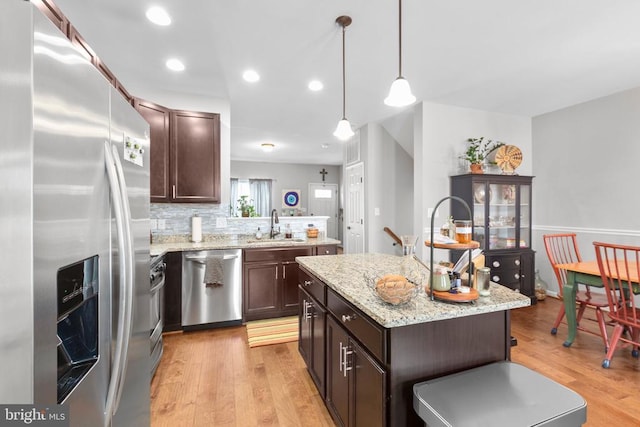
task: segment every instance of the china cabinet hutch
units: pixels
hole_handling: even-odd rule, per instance
[[[535,261],[534,252],[531,248],[532,234],[532,177],[515,175],[471,174],[451,176],[451,195],[461,197],[471,207],[473,220],[473,240],[478,241],[485,254],[485,265],[491,268],[491,280],[528,296],[532,299],[532,303],[536,303],[534,284]],[[451,203],[451,215],[455,218],[466,218],[468,214],[460,204]]]

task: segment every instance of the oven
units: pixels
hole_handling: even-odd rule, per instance
[[[163,327],[163,315],[164,297],[165,271],[166,265],[162,256],[157,256],[151,260],[150,269],[150,336],[151,372],[152,378],[155,373],[163,353],[162,331]]]

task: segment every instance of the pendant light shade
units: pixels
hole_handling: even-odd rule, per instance
[[[383,102],[387,105],[395,107],[403,107],[412,104],[417,100],[411,92],[410,86],[408,82],[402,75],[402,0],[399,0],[399,5],[398,9],[399,15],[399,70],[398,77],[392,84],[388,95]]]
[[[342,141],[345,141],[351,138],[355,134],[349,122],[346,118],[346,112],[345,114],[346,106],[345,71],[345,28],[352,23],[352,19],[348,16],[339,16],[336,21],[342,28],[342,81],[343,85],[342,102],[343,111],[342,118],[339,122],[333,134],[334,136]]]
[[[390,106],[397,107],[401,107],[409,105],[415,102],[416,100],[415,96],[411,93],[411,89],[409,83],[405,78],[400,76],[392,83],[388,96],[384,99],[385,104]]]
[[[349,122],[346,118],[342,118],[338,123],[337,127],[333,134],[334,136],[343,141],[350,139],[354,134],[354,132]]]

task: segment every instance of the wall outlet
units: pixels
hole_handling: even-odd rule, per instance
[[[376,207],[375,209],[374,207],[374,216],[380,216],[380,208]]]
[[[158,219],[157,222],[158,229],[162,230],[166,229],[166,220],[164,219]]]

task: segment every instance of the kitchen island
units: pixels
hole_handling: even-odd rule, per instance
[[[492,283],[490,297],[481,297],[472,303],[454,303],[431,301],[423,291],[405,305],[393,306],[382,301],[373,290],[374,278],[387,274],[400,274],[402,257],[380,254],[351,254],[345,255],[296,258],[302,270],[300,290],[300,351],[307,364],[310,373],[337,425],[398,426],[419,426],[423,423],[413,410],[412,384],[501,360],[509,360],[511,343],[509,310],[530,305],[530,299],[505,287]]]

